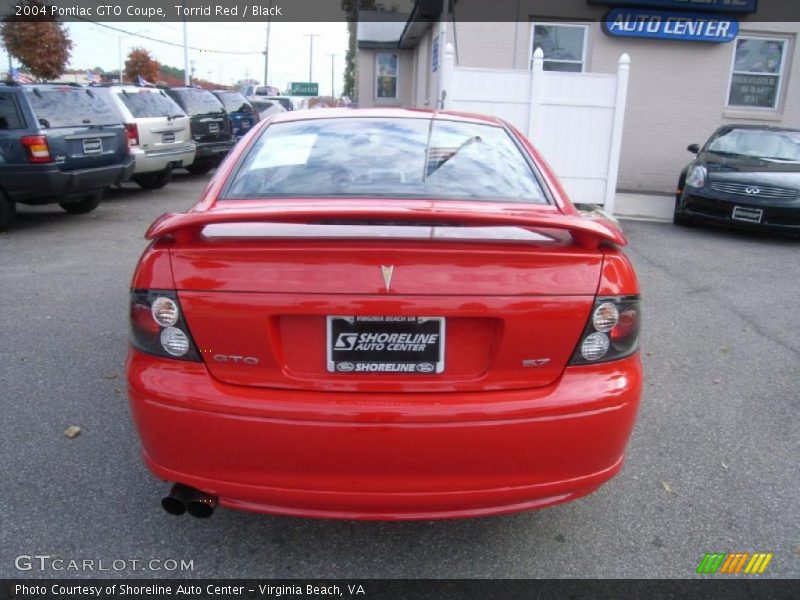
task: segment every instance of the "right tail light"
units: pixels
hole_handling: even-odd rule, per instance
[[[621,359],[634,353],[638,348],[638,340],[641,316],[639,295],[625,296],[599,297],[595,300],[589,320],[570,361],[570,365],[582,365]]]

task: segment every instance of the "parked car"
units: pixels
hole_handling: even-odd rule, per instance
[[[275,101],[280,103],[286,111],[290,111],[294,110],[294,104],[291,97],[286,96],[282,96],[276,93],[278,89],[271,86],[245,85],[239,88],[239,92],[246,98],[250,100],[267,99]]]
[[[232,132],[231,125],[222,102],[208,90],[190,87],[171,87],[163,89],[183,110],[190,118],[192,138],[196,145],[196,156],[194,162],[186,167],[189,172],[195,174],[202,174],[206,173],[219,164],[236,142]]]
[[[212,92],[223,104],[230,120],[232,132],[235,137],[240,138],[246,134],[258,120],[258,114],[254,109],[250,101],[240,94],[241,93],[225,90],[216,90]]]
[[[135,161],[129,153],[126,132],[120,120],[93,91],[76,85],[50,84],[19,85],[11,82],[0,83],[0,230],[8,228],[13,222],[16,203],[35,204],[58,203],[65,211],[75,214],[90,212],[98,206],[106,189],[131,177]]]
[[[476,516],[532,509],[576,499],[597,489],[620,470],[639,404],[643,376],[638,349],[639,289],[633,268],[621,250],[626,238],[610,221],[582,217],[571,204],[549,168],[523,135],[499,119],[419,110],[324,109],[281,114],[258,124],[246,146],[238,146],[198,204],[187,213],[163,215],[146,232],[151,243],[141,258],[130,288],[131,342],[126,367],[129,396],[147,467],[160,479],[177,482],[161,504],[169,513],[209,517],[216,506],[271,513],[354,519],[424,519]]]
[[[264,99],[259,99],[255,100],[252,100],[251,103],[254,109],[259,115],[259,119],[264,119],[274,114],[286,112],[286,110],[280,102]]]
[[[680,175],[675,203],[674,222],[679,225],[702,222],[796,233],[800,233],[800,130],[750,125],[726,125],[718,129],[701,148],[698,144],[691,144],[687,149],[697,156]]]
[[[142,187],[148,189],[160,189],[169,182],[174,168],[187,167],[193,163],[196,150],[195,145],[191,138],[190,119],[177,103],[162,90],[144,87],[114,85],[90,88],[109,105],[124,124],[127,131],[130,150],[135,160],[133,180]]]

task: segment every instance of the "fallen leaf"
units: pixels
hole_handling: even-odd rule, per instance
[[[720,384],[722,383],[722,379],[714,379],[713,382],[715,384]]]
[[[665,482],[661,482],[663,488],[666,492],[674,495],[678,495],[678,493],[673,490],[669,484]]]
[[[112,380],[118,379],[119,375],[117,373],[113,372],[110,372],[104,375],[105,379]]]
[[[732,349],[728,346],[724,346],[720,349],[722,353],[729,353],[731,350]]]
[[[114,394],[117,395],[121,395],[122,392],[120,388],[119,387],[115,387],[113,391]]]
[[[64,433],[66,437],[71,439],[77,437],[81,432],[81,428],[73,425],[67,428]]]
[[[799,545],[795,545],[792,549],[792,552],[797,555],[800,555],[800,544],[797,544]]]
[[[648,351],[647,353],[646,351],[646,356],[651,357],[649,356],[653,356],[653,352],[652,351]]]

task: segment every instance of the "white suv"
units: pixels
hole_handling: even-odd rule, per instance
[[[162,90],[144,87],[114,85],[91,88],[114,110],[126,127],[131,155],[135,156],[135,167],[132,179],[140,186],[147,189],[158,189],[167,184],[171,177],[173,168],[186,167],[192,164],[195,157],[196,147],[191,138],[190,119],[175,101]]]

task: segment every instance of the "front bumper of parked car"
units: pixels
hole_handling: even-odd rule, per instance
[[[683,191],[679,202],[676,206],[676,213],[697,221],[747,228],[765,229],[775,231],[783,231],[795,233],[800,231],[800,194],[793,199],[784,200],[774,199],[760,199],[756,197],[733,194],[715,191],[706,186],[702,188],[687,187]],[[763,210],[761,223],[755,223],[733,219],[734,207],[742,207]]]
[[[142,440],[144,460],[151,471],[162,480],[183,483],[218,497],[222,507],[306,517],[361,519],[417,519],[466,517],[515,512],[569,501],[594,491],[620,470],[639,404],[642,376],[639,354],[603,364],[567,367],[557,382],[541,388],[469,393],[428,393],[412,402],[403,393],[339,393],[257,388],[223,383],[211,376],[203,363],[163,359],[131,349],[127,359],[128,388],[133,415]]]

